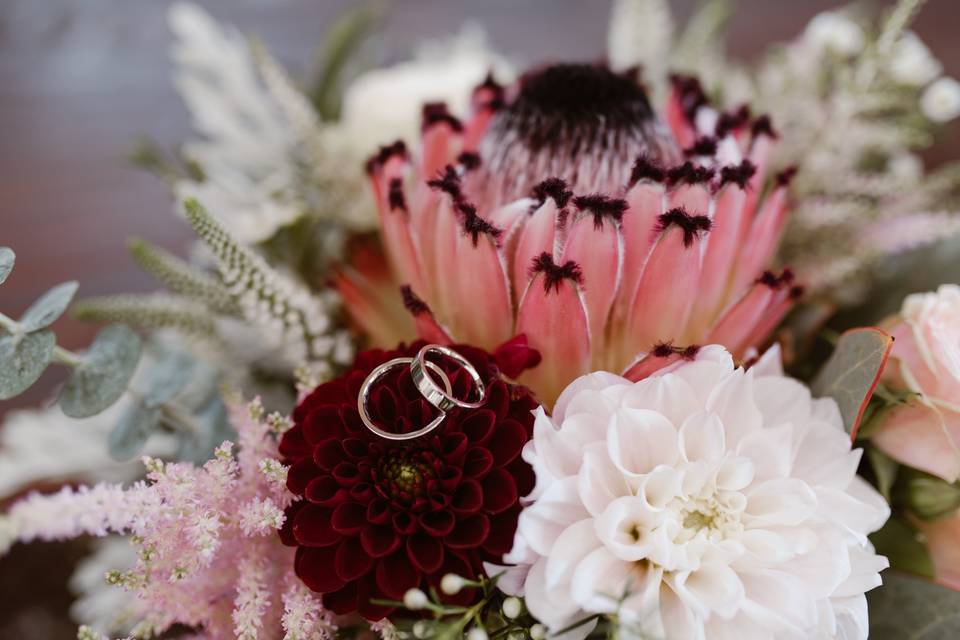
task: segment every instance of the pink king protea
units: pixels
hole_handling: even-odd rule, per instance
[[[438,104],[425,105],[421,148],[412,156],[401,142],[383,148],[369,163],[389,269],[369,260],[343,268],[336,280],[355,322],[378,344],[391,345],[414,334],[432,341],[469,343],[491,350],[522,333],[544,360],[519,379],[549,405],[569,382],[585,372],[604,368],[637,379],[666,359],[682,357],[691,345],[722,342],[735,356],[767,339],[799,292],[788,270],[777,276],[767,271],[785,222],[787,170],[768,180],[770,153],[776,137],[767,117],[751,120],[747,108],[722,114],[710,107],[695,78],[675,77],[663,123],[635,79],[598,65],[554,65],[531,72],[506,91],[490,80],[474,90],[473,115],[463,123]],[[402,299],[414,323],[397,313]]]

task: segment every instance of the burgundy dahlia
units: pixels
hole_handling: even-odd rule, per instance
[[[487,402],[476,410],[454,409],[434,432],[408,443],[388,441],[371,433],[360,420],[357,408],[358,389],[372,369],[391,358],[415,355],[423,342],[393,351],[374,350],[360,353],[352,369],[339,378],[316,388],[294,411],[295,426],[284,435],[279,448],[290,467],[287,485],[300,499],[287,509],[287,522],[281,534],[285,544],[296,547],[295,571],[308,587],[322,594],[324,606],[339,614],[358,612],[371,621],[384,617],[392,610],[372,603],[372,599],[401,599],[408,588],[436,586],[446,572],[474,578],[482,572],[483,561],[499,562],[512,545],[520,508],[518,498],[531,492],[535,480],[531,467],[519,457],[522,448],[532,435],[534,400],[526,388],[509,384],[500,377],[499,368],[516,369],[518,363],[534,364],[538,359],[521,338],[492,356],[481,350],[460,345],[454,348],[469,360],[488,383]],[[372,420],[389,431],[408,432],[427,424],[437,414],[414,387],[407,367],[396,367],[373,388],[368,408]],[[469,397],[472,384],[466,372],[452,364],[447,367],[456,397]]]

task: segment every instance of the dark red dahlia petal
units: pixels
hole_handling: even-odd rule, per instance
[[[334,565],[334,570],[339,578],[345,582],[357,579],[370,571],[373,566],[373,558],[367,554],[358,538],[347,538],[337,547]]]
[[[369,482],[362,482],[350,487],[349,492],[350,497],[359,502],[366,503],[375,495],[373,487]]]
[[[342,442],[343,449],[347,456],[354,459],[359,459],[366,458],[370,452],[370,447],[366,442],[358,438],[348,438]]]
[[[525,371],[538,365],[541,360],[541,354],[536,350],[530,347],[526,335],[520,334],[500,345],[493,354],[495,362],[504,375],[510,378],[515,378]]]
[[[315,477],[321,474],[321,470],[316,465],[311,458],[303,458],[290,466],[287,476],[287,487],[294,495],[303,495],[307,484]]]
[[[358,466],[351,462],[344,461],[336,465],[332,471],[333,476],[343,487],[350,487],[360,482],[362,475]]]
[[[480,479],[486,475],[493,467],[494,463],[493,455],[486,449],[479,447],[475,447],[469,450],[465,458],[463,469],[464,475],[471,478]]]
[[[506,384],[501,381],[495,381],[489,385],[487,397],[483,407],[488,410],[493,411],[498,421],[507,417],[510,411],[511,405],[510,389]]]
[[[341,418],[343,422],[346,433],[353,437],[367,437],[371,434],[361,419],[355,404],[341,409]]]
[[[466,479],[458,488],[454,494],[451,503],[451,510],[458,515],[462,515],[474,513],[480,510],[483,505],[483,492],[479,483],[475,480],[471,479]]]
[[[325,404],[341,404],[350,401],[350,396],[346,391],[344,383],[342,379],[338,379],[320,385],[305,398],[295,409],[293,413],[293,417],[296,422],[301,422],[314,407]]]
[[[406,512],[397,512],[392,517],[392,525],[394,530],[399,534],[405,536],[415,533],[418,527],[417,521],[413,516]]]
[[[284,545],[294,547],[299,545],[293,533],[293,523],[296,516],[306,503],[302,501],[291,503],[291,505],[285,510],[285,520],[283,525],[279,531],[280,540]]]
[[[340,486],[338,482],[332,477],[328,475],[324,475],[315,478],[309,482],[304,492],[304,497],[309,501],[315,504],[326,507],[333,507],[341,503],[346,500],[348,496],[348,492]]]
[[[347,374],[344,379],[344,383],[348,397],[355,399],[359,396],[359,391],[373,366],[369,368],[363,367],[359,369],[355,369]],[[378,361],[377,365],[381,364]]]
[[[490,518],[490,532],[482,546],[483,550],[491,555],[499,562],[500,558],[512,549],[519,515],[521,509],[518,504],[510,509]]]
[[[343,587],[344,583],[332,569],[336,553],[336,547],[315,548],[299,547],[296,552],[294,566],[296,575],[311,589],[316,592],[325,593],[336,591]]]
[[[444,555],[442,543],[436,538],[423,534],[418,534],[407,539],[406,546],[408,557],[412,564],[419,570],[427,574],[435,572],[441,567]]]
[[[365,551],[371,556],[375,558],[379,558],[388,555],[397,549],[403,541],[391,527],[370,525],[365,528],[361,534],[360,540]]]
[[[311,455],[312,449],[303,436],[303,430],[301,426],[297,425],[285,432],[282,437],[279,444],[279,453],[286,459],[299,459]]]
[[[448,536],[444,539],[444,543],[449,547],[455,549],[463,549],[474,548],[483,543],[489,533],[490,527],[490,522],[487,516],[482,514],[477,514],[468,517],[458,523]]]
[[[440,489],[439,484],[434,480],[428,488],[429,494],[429,507],[432,511],[436,511],[445,509],[449,506],[450,500],[450,495]]]
[[[329,404],[316,406],[307,415],[303,423],[303,433],[307,442],[314,446],[332,437],[343,437],[343,426],[340,416],[339,405]]]
[[[358,610],[358,582],[349,582],[337,590],[323,594],[322,599],[323,606],[327,609],[338,615],[345,615],[353,613]]]
[[[527,496],[533,491],[536,481],[536,476],[531,466],[520,458],[518,458],[506,468],[514,479],[517,489],[518,496]]]
[[[444,461],[452,465],[457,465],[461,464],[468,446],[468,437],[463,433],[452,432],[445,435],[440,445],[441,455]]]
[[[464,473],[457,467],[448,466],[443,468],[437,480],[440,490],[448,493],[453,491],[460,483]]]
[[[443,510],[427,512],[419,516],[419,522],[421,527],[428,533],[435,536],[441,537],[449,535],[453,531],[455,524],[455,518],[449,511]]]
[[[481,481],[484,498],[484,509],[492,513],[498,513],[507,509],[517,503],[518,497],[515,481],[509,473],[503,469],[495,469]]]
[[[497,419],[496,414],[492,411],[488,409],[481,409],[473,412],[467,417],[461,421],[461,428],[463,432],[467,437],[472,445],[485,446],[492,436]]]
[[[307,505],[296,515],[293,526],[293,535],[301,545],[312,547],[324,547],[334,544],[342,538],[332,527],[330,521],[332,511],[313,505]]]
[[[331,517],[331,525],[334,530],[343,535],[355,535],[359,533],[367,526],[366,511],[365,506],[354,502],[349,502],[338,505],[334,510]]]
[[[381,560],[378,564],[376,570],[376,583],[382,593],[389,599],[402,599],[407,590],[419,585],[422,577],[421,573],[411,562],[405,548]]]
[[[507,464],[517,457],[528,440],[528,435],[526,430],[518,421],[507,419],[499,422],[487,446],[493,455],[495,465],[499,467]]]
[[[428,403],[422,396],[409,402],[407,406],[407,416],[413,424],[422,425],[429,424],[438,414],[437,409]]]
[[[346,453],[342,441],[338,438],[328,438],[315,446],[313,453],[314,462],[322,469],[328,472],[345,459]]]
[[[385,594],[382,593],[376,581],[376,572],[372,571],[356,582],[357,588],[357,611],[361,616],[370,621],[377,621],[387,617],[396,609],[382,605],[374,604],[372,600],[379,599],[385,599]]]
[[[392,389],[384,385],[375,388],[370,396],[369,405],[370,409],[369,413],[374,422],[385,425],[389,425],[402,416],[399,401],[396,395]]]
[[[452,395],[456,398],[472,401],[477,400],[479,396],[476,385],[467,370],[460,367],[450,378],[452,390]]]
[[[376,498],[368,504],[367,508],[366,517],[368,521],[373,524],[385,524],[390,518],[390,514],[389,503],[384,498]]]

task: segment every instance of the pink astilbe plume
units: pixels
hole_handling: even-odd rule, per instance
[[[778,137],[767,117],[752,118],[745,107],[725,114],[711,107],[695,78],[675,77],[671,96],[659,115],[636,78],[600,66],[567,64],[537,68],[506,89],[488,81],[475,90],[472,116],[461,123],[438,104],[425,107],[421,145],[410,151],[401,141],[384,148],[368,163],[389,270],[365,258],[341,269],[335,280],[354,321],[380,346],[417,336],[435,342],[466,342],[491,351],[521,333],[544,360],[518,379],[548,405],[575,377],[599,368],[630,376],[657,344],[668,342],[681,346],[720,342],[738,356],[764,342],[800,292],[789,276],[766,274],[787,220],[786,188],[793,170],[773,172],[770,158]],[[395,315],[401,286],[408,317]]]
[[[284,510],[293,498],[285,487],[286,469],[278,462],[277,435],[290,423],[276,415],[264,419],[261,404],[231,406],[231,421],[238,434],[238,452],[229,441],[220,446],[213,458],[201,467],[146,458],[147,480],[125,489],[117,485],[100,484],[94,487],[64,488],[52,495],[32,494],[14,505],[6,516],[0,517],[0,532],[5,532],[10,541],[57,540],[86,535],[128,534],[139,552],[136,564],[128,570],[111,572],[106,579],[132,592],[133,617],[140,620],[137,631],[159,633],[177,624],[196,629],[200,637],[215,639],[240,638],[247,640],[311,640],[329,636],[334,627],[328,613],[293,574],[293,551],[283,546],[275,532],[284,524]]]

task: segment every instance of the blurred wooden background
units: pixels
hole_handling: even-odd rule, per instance
[[[0,291],[0,309],[15,316],[50,285],[72,278],[81,281],[80,296],[151,289],[151,281],[133,267],[123,241],[134,234],[175,250],[184,248],[191,234],[173,212],[173,202],[161,181],[125,165],[123,157],[138,136],[149,135],[170,149],[185,138],[189,131],[187,113],[170,86],[165,15],[169,0],[1,0],[0,5],[0,245],[11,245],[18,253],[17,269]],[[547,59],[599,58],[604,52],[609,0],[395,0],[379,48],[383,62],[403,59],[421,38],[449,35],[469,20],[486,28],[492,45],[521,64]],[[62,587],[76,546],[48,545],[42,554],[35,546],[0,562],[0,638],[51,640],[73,637],[73,629],[62,616],[67,598]],[[356,3],[345,0],[199,0],[215,17],[261,37],[272,52],[296,74],[304,73],[322,33],[337,14]],[[729,32],[732,52],[746,59],[763,50],[766,44],[796,35],[814,13],[839,4],[824,0],[740,0]],[[930,0],[914,26],[952,76],[960,77],[960,1]],[[61,343],[68,347],[85,346],[94,329],[64,318],[55,326]],[[37,390],[13,402],[0,403],[0,416],[13,407],[37,404],[57,386],[57,375],[48,371]],[[927,160],[960,156],[960,137],[955,126]],[[693,0],[672,2],[681,20],[691,12]]]

